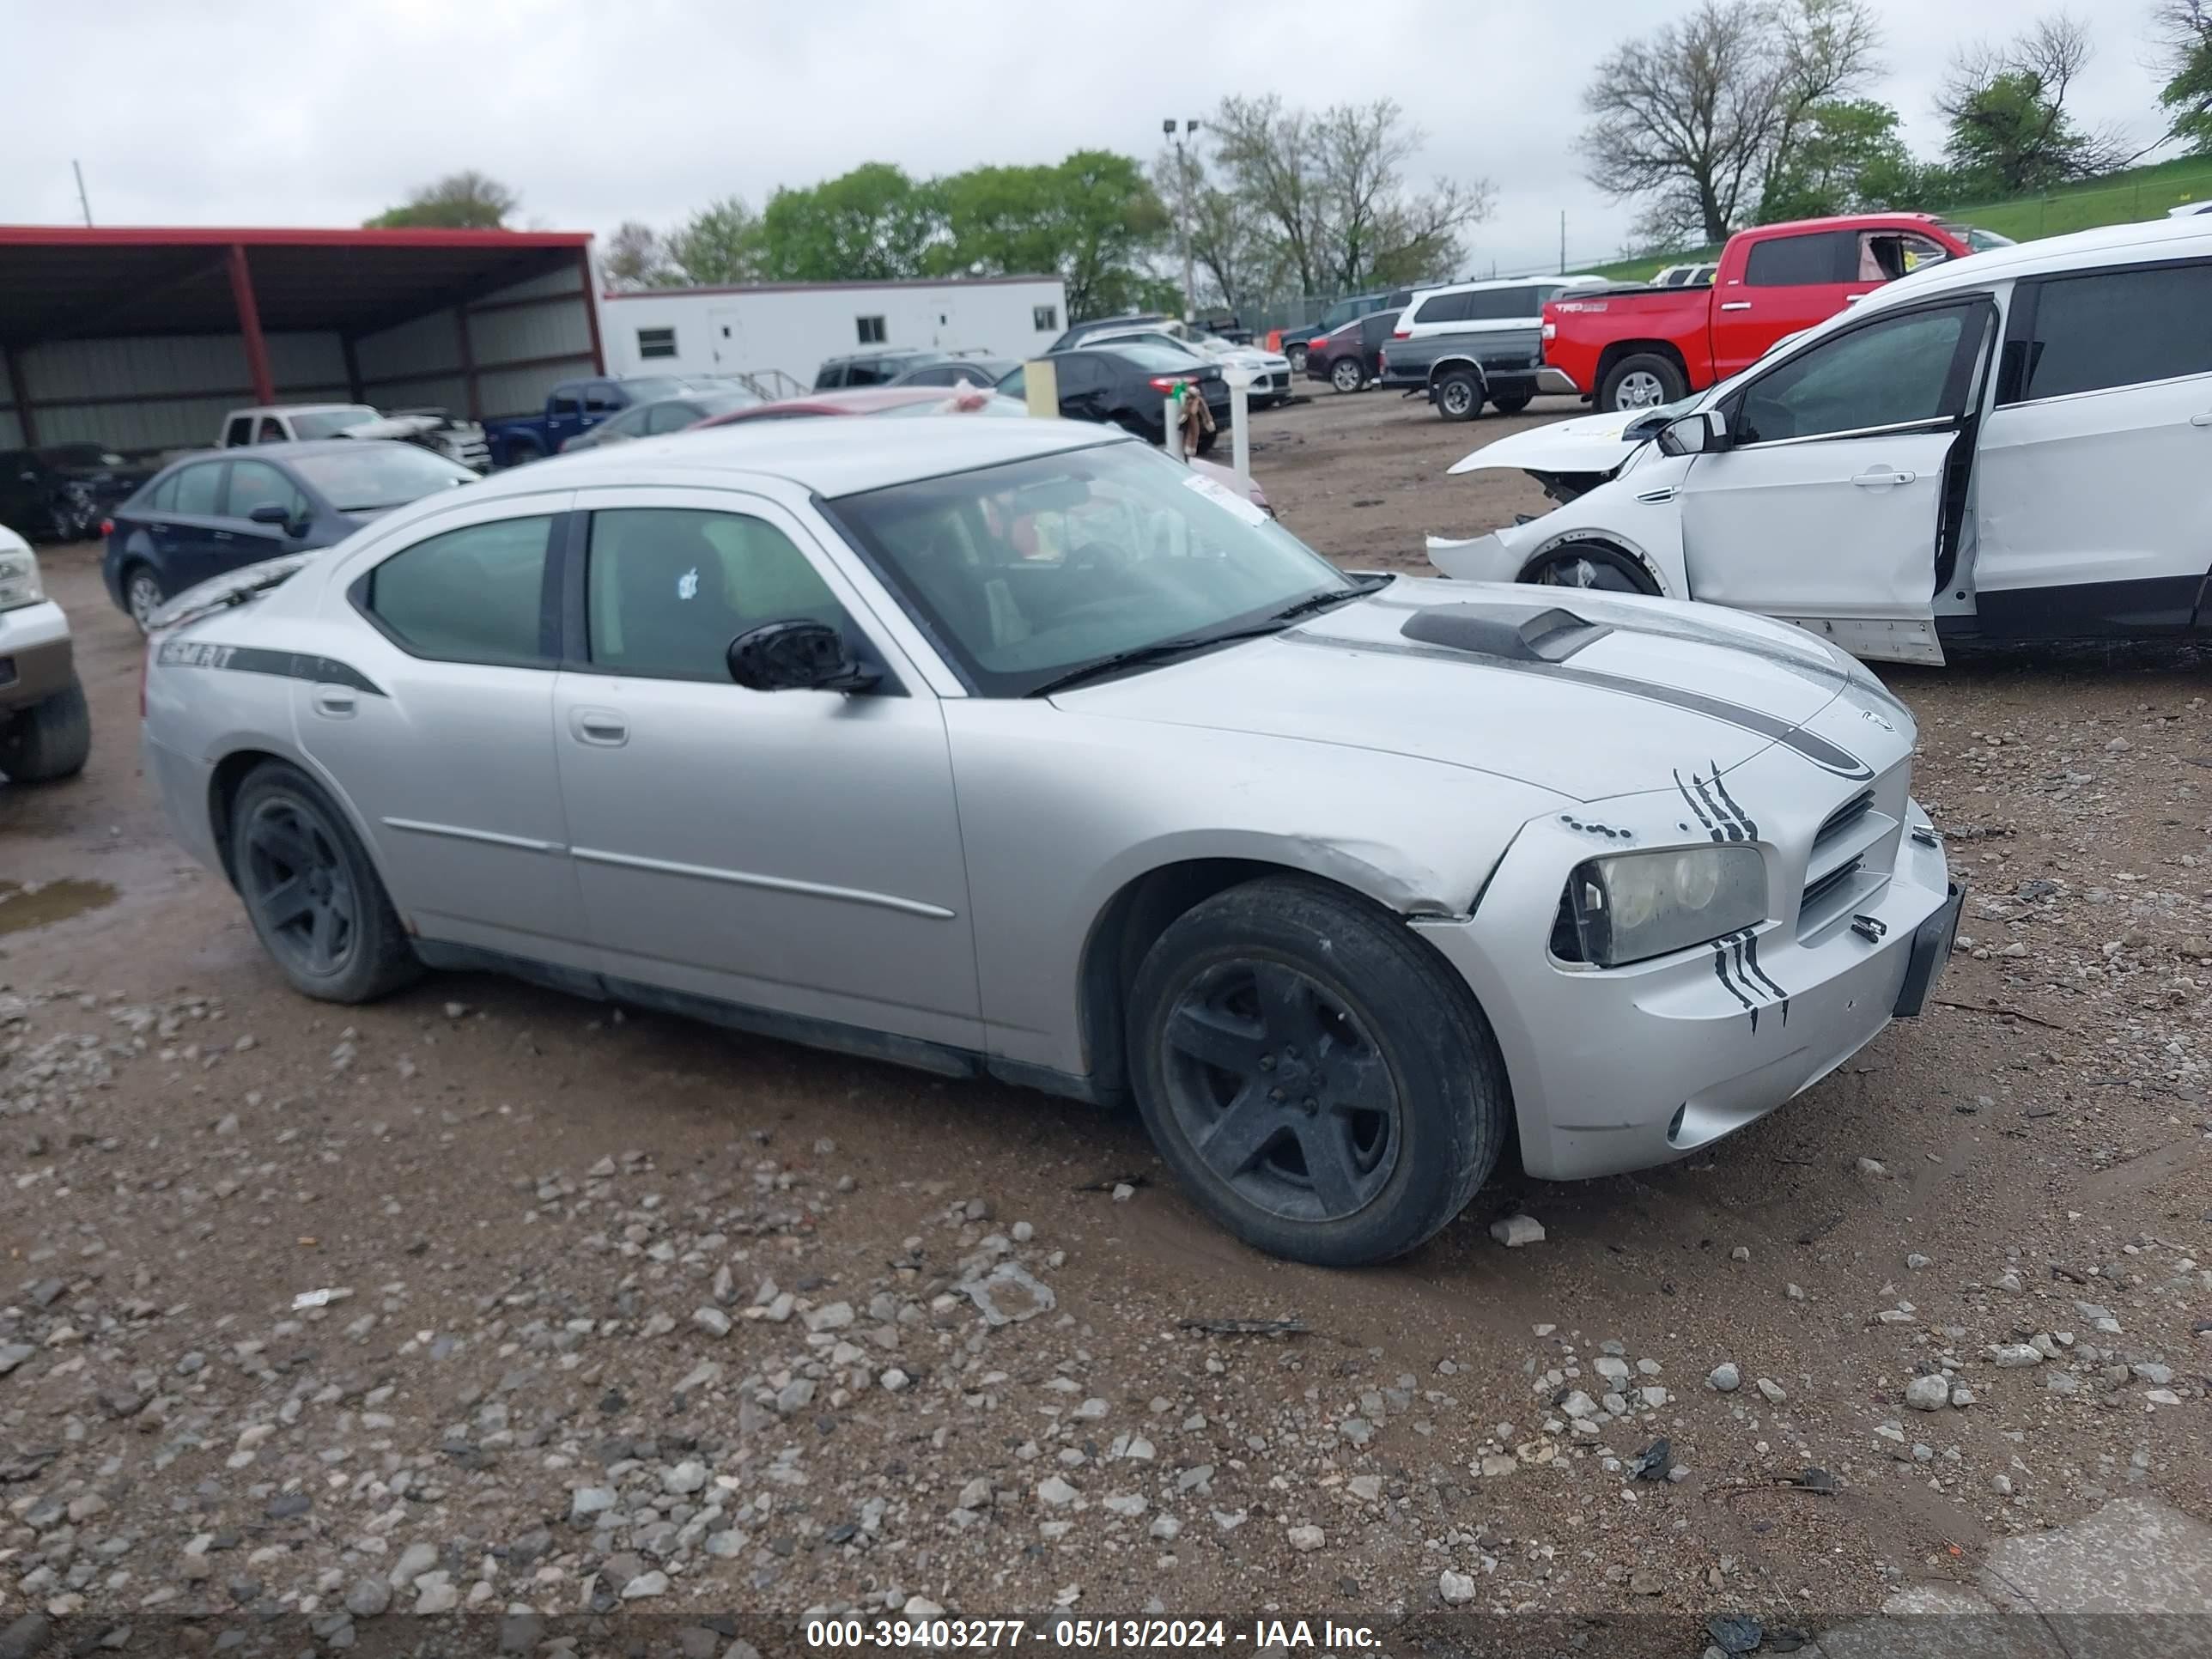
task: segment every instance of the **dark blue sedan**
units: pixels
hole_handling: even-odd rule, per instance
[[[377,515],[432,493],[476,481],[477,474],[428,450],[396,441],[341,439],[262,444],[251,449],[190,456],[167,467],[112,512],[107,528],[104,574],[110,597],[143,628],[169,596],[236,568],[288,554],[331,546]]]

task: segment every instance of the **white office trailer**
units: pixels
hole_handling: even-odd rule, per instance
[[[1065,283],[1059,277],[1010,276],[869,283],[841,283],[649,289],[605,293],[599,310],[609,371],[624,377],[659,373],[753,374],[769,383],[780,375],[810,388],[823,360],[875,349],[907,347],[981,353],[1020,361],[1042,354],[1066,326]]]

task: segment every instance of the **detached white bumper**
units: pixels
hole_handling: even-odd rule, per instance
[[[1516,579],[1521,568],[1517,556],[1506,547],[1498,532],[1459,540],[1432,536],[1425,538],[1426,552],[1432,566],[1447,576],[1463,580],[1510,582]]]

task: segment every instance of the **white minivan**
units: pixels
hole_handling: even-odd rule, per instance
[[[1608,285],[1606,278],[1588,275],[1456,283],[1415,291],[1396,321],[1393,338],[1406,339],[1442,333],[1492,332],[1540,329],[1544,305],[1567,289]]]
[[[2185,217],[1994,248],[1907,275],[1723,383],[1667,410],[1565,422],[1509,436],[1465,458],[1452,471],[1503,466],[1528,471],[1565,503],[1550,513],[1468,541],[1430,538],[1431,561],[1449,576],[1641,592],[1741,607],[1801,624],[1863,658],[1940,664],[1947,642],[2172,636],[2212,629],[2212,226]]]

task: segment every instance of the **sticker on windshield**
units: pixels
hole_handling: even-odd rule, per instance
[[[1185,487],[1194,490],[1229,511],[1248,524],[1261,525],[1267,521],[1267,514],[1247,496],[1230,489],[1207,475],[1194,472],[1184,480]]]

